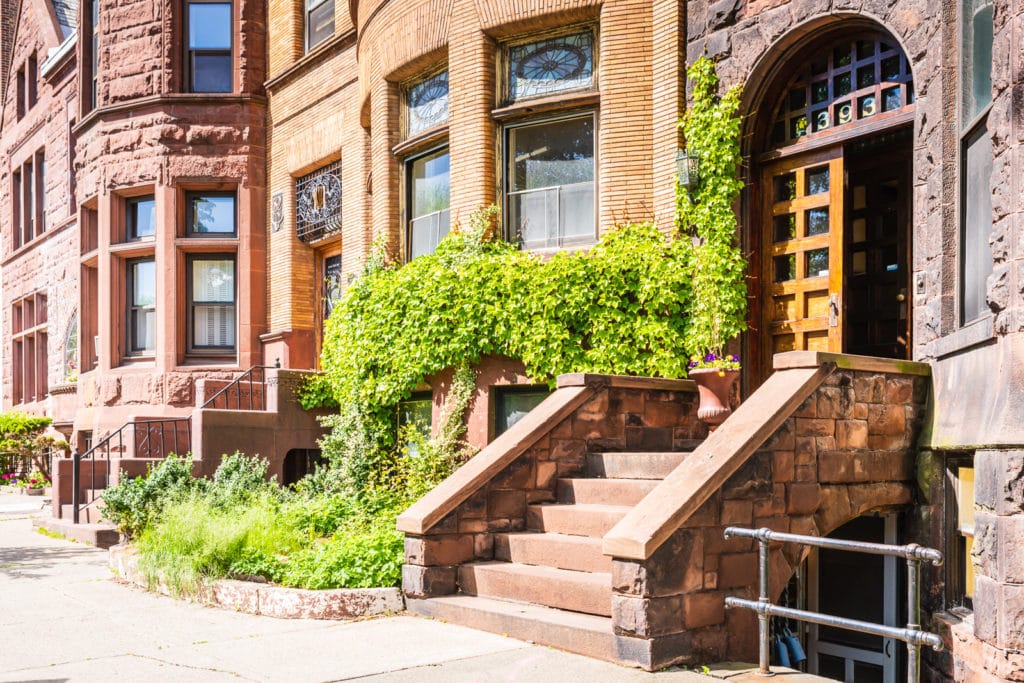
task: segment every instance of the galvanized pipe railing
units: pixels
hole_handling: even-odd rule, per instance
[[[882,544],[793,534],[774,531],[768,528],[751,529],[730,526],[724,530],[724,538],[743,537],[758,540],[759,582],[759,599],[755,601],[730,596],[725,599],[726,607],[752,609],[759,615],[759,675],[772,676],[769,659],[769,618],[775,616],[848,630],[861,632],[906,642],[908,651],[907,682],[915,683],[920,680],[920,646],[927,645],[938,651],[942,648],[942,641],[938,635],[920,630],[920,596],[919,592],[920,562],[927,561],[938,567],[943,561],[942,552],[916,544],[900,545]],[[901,628],[775,605],[770,602],[768,595],[769,585],[768,562],[770,542],[793,543],[828,549],[906,558],[908,568],[908,623],[906,628]]]

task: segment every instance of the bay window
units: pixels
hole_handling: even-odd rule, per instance
[[[128,309],[127,324],[128,332],[127,347],[129,355],[151,355],[156,349],[156,273],[155,260],[151,258],[132,259],[127,262],[127,303]]]
[[[233,84],[232,27],[232,4],[224,2],[206,2],[199,0],[189,0],[186,5],[188,91],[196,93],[231,93]]]
[[[188,338],[190,351],[219,353],[234,351],[236,343],[236,260],[234,254],[206,254],[202,255],[190,255],[187,259]]]
[[[444,148],[410,160],[407,165],[409,219],[409,258],[413,259],[421,255],[433,253],[450,228],[450,167],[448,149]]]

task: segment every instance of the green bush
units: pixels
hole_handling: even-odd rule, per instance
[[[313,589],[323,589],[342,586],[352,588],[400,586],[403,559],[404,535],[394,528],[394,518],[380,519],[375,524],[346,529],[346,533],[337,534],[325,543],[309,547],[290,556],[281,576],[282,585]]]
[[[116,525],[119,531],[129,538],[135,537],[157,519],[166,506],[190,494],[202,485],[192,477],[191,459],[172,454],[149,470],[147,476],[123,479],[119,484],[105,489],[100,507],[103,516]]]
[[[268,461],[262,458],[252,457],[237,452],[232,455],[224,457],[214,474],[209,490],[210,499],[214,507],[225,508],[246,503],[252,498],[265,494],[273,494],[278,488],[273,480],[267,479]]]

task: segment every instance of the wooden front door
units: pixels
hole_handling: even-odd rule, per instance
[[[844,171],[842,147],[835,147],[770,163],[763,168],[764,214],[762,224],[762,313],[761,338],[763,357],[767,362],[762,374],[771,374],[771,358],[773,354],[791,350],[842,351],[843,281]]]

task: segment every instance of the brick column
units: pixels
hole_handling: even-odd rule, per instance
[[[398,255],[401,244],[399,218],[399,166],[390,149],[397,143],[399,106],[397,85],[386,81],[377,69],[372,69],[370,100],[372,136],[370,141],[371,165],[373,179],[372,210],[373,221],[372,228],[374,238],[382,235],[386,237],[388,248]],[[380,62],[374,58],[375,64]]]

